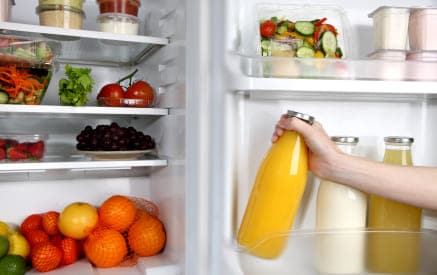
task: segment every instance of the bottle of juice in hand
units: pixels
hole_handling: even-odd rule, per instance
[[[301,135],[294,131],[285,131],[283,135],[270,148],[260,166],[245,211],[242,222],[240,226],[237,238],[238,244],[245,248],[248,253],[264,258],[274,258],[279,256],[285,247],[287,240],[288,234],[291,229],[306,185],[308,164],[308,150]],[[305,114],[293,111],[288,111],[289,117],[297,117],[310,124],[314,121],[313,117]]]

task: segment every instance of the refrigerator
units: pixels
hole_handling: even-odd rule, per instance
[[[0,162],[0,219],[18,225],[27,215],[52,210],[59,211],[70,202],[84,201],[97,205],[111,195],[118,194],[147,199],[156,204],[167,233],[166,248],[157,256],[140,258],[134,267],[95,268],[86,259],[55,270],[48,274],[212,274],[319,274],[315,262],[315,241],[319,235],[315,230],[316,202],[320,179],[310,173],[302,201],[289,238],[286,252],[279,259],[267,260],[253,257],[237,244],[236,237],[259,165],[271,144],[270,139],[279,116],[290,109],[310,114],[320,121],[329,135],[351,135],[360,137],[359,146],[363,157],[380,161],[384,152],[383,137],[391,135],[414,136],[413,157],[414,165],[437,166],[434,141],[437,130],[433,119],[437,115],[436,92],[437,70],[436,62],[384,61],[371,59],[369,55],[374,51],[371,12],[382,6],[408,7],[419,6],[437,6],[434,0],[377,1],[355,2],[339,0],[309,1],[257,0],[226,0],[222,1],[194,0],[142,0],[138,15],[139,21],[138,36],[100,32],[98,23],[99,7],[94,0],[83,1],[84,19],[82,29],[68,29],[40,26],[36,8],[39,3],[19,0],[12,6],[9,21],[0,22],[1,33],[31,37],[47,38],[60,44],[53,76],[42,104],[35,106],[0,104],[0,132],[49,134],[46,157],[40,162]],[[259,31],[260,5],[276,10],[291,8],[300,11],[319,7],[341,11],[341,18],[328,13],[328,19],[341,24],[345,35],[342,46],[346,47],[344,59],[303,59],[261,56]],[[136,160],[94,160],[77,152],[75,138],[85,126],[112,123],[132,126],[152,136],[156,142],[156,155],[149,155]],[[154,87],[158,99],[153,108],[100,107],[96,99],[100,87],[130,73],[138,68],[137,77],[147,81]],[[58,81],[65,76],[65,64],[90,68],[95,84],[86,106],[78,107],[62,106],[59,101]],[[433,247],[437,242],[437,212],[424,209],[422,221],[421,274],[437,273],[434,263],[437,255]],[[425,75],[415,75],[416,70],[427,71]],[[371,274],[364,269],[359,274]],[[386,74],[395,71],[395,77]],[[34,269],[28,274],[38,274]]]

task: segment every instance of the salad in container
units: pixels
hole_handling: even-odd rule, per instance
[[[17,104],[40,105],[51,79],[55,58],[59,50],[59,43],[41,39],[31,39],[14,36],[0,35],[0,104]]]

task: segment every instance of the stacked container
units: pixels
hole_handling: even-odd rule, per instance
[[[39,6],[36,8],[36,12],[39,16],[40,25],[73,29],[81,29],[83,25],[85,14],[82,8],[83,4],[83,0],[39,0]]]
[[[122,34],[136,35],[138,34],[139,24],[138,11],[141,4],[139,0],[96,0],[99,5],[100,14],[98,17],[97,22],[99,23],[100,31],[107,32]]]

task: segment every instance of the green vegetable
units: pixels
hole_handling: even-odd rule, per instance
[[[296,21],[294,27],[296,32],[304,36],[310,36],[314,33],[315,29],[315,24],[309,21]]]
[[[330,31],[326,31],[322,34],[321,39],[321,45],[322,49],[325,54],[325,56],[332,57],[334,57],[337,49],[337,39],[334,33]]]
[[[309,47],[303,46],[302,46],[298,48],[296,52],[296,56],[302,58],[314,57],[315,53],[314,49]]]
[[[61,103],[67,105],[80,106],[85,105],[88,101],[87,94],[91,93],[94,82],[90,75],[91,71],[91,68],[75,68],[68,64],[65,67],[65,73],[68,79],[63,78],[59,80],[59,94]]]
[[[4,104],[8,103],[9,99],[9,96],[7,92],[3,90],[0,90],[0,104]]]

